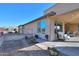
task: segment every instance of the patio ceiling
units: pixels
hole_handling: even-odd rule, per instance
[[[77,9],[72,11],[59,15],[55,16],[56,19],[66,23],[79,23],[79,9]]]

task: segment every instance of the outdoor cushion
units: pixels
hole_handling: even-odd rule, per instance
[[[69,40],[70,38],[71,37],[66,34],[64,34],[64,38],[65,40]]]

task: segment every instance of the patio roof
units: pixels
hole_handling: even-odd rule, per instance
[[[54,18],[61,21],[62,22],[63,22],[67,23],[65,22],[70,23],[79,23],[79,9],[75,9],[75,10],[68,12],[65,13],[60,15],[54,16]]]
[[[79,8],[79,3],[57,3],[53,6],[52,6],[45,10],[45,14],[46,14],[52,11],[56,12],[57,15],[59,15],[67,12],[70,11],[74,10]]]

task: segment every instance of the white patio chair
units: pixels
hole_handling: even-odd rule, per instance
[[[70,38],[70,36],[66,34],[63,33],[65,32],[58,32],[59,38],[60,39],[65,40],[69,40]]]

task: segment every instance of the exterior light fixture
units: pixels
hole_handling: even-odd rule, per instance
[[[52,12],[47,13],[46,15],[50,16],[55,15],[56,15],[56,12],[50,11]]]

